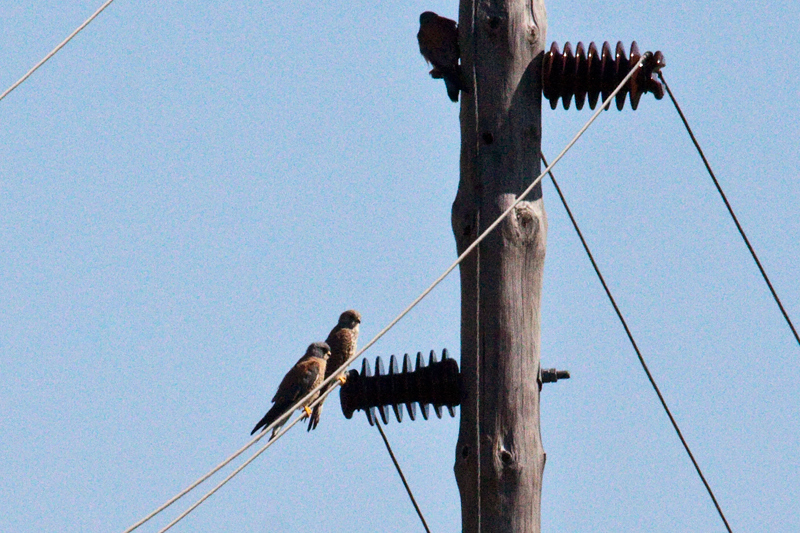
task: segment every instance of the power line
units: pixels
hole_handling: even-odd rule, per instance
[[[542,179],[572,147],[630,79],[653,54],[646,51],[637,63],[605,100],[553,161],[519,196],[485,231],[478,236],[440,276],[372,339],[362,348],[349,358],[333,373],[299,400],[273,422],[265,427],[257,438],[253,439],[236,454],[192,485],[139,523],[136,527],[155,516],[169,505],[187,493],[219,469],[256,442],[268,431],[285,422],[295,410],[304,405],[318,392],[329,384],[335,381],[327,392],[310,405],[315,405],[342,383],[337,380],[338,373],[347,367],[380,339],[402,319],[459,265],[528,195]],[[241,466],[231,475],[183,515],[187,514],[252,461],[254,456]],[[297,419],[273,438],[266,446],[256,453],[259,454],[297,423]]]
[[[0,95],[0,100],[4,99],[5,97],[20,85],[27,79],[40,67],[52,57],[74,37],[90,23],[107,7],[115,0],[108,0],[99,8],[85,21],[66,38],[41,60],[29,70],[26,74]]]
[[[409,485],[395,456],[379,421],[376,418],[375,422],[388,452],[415,509],[421,521],[426,532],[431,533],[431,532],[417,503],[414,497]]]
[[[711,167],[692,130],[689,125],[687,120],[668,85],[661,72],[659,70],[658,75],[665,87],[689,135],[701,158],[717,190],[749,251],[781,312],[784,318],[791,330],[796,341],[800,346],[800,337],[796,329],[784,307],[757,255],[736,216]]]
[[[284,424],[300,404],[296,404],[292,408],[287,410],[272,423],[266,427],[246,444],[214,468],[155,510],[127,529],[122,533],[130,533],[154,517],[198,486],[260,440],[274,427]],[[190,512],[233,477],[243,468],[264,451],[276,440],[303,418],[300,416],[277,434],[262,448],[252,457],[209,493],[182,515],[167,527],[171,527]],[[313,407],[335,390],[342,383],[337,380],[321,397],[310,403],[308,407]],[[309,395],[302,400],[311,396]]]
[[[130,533],[170,506],[228,464],[261,439],[266,434],[262,432],[257,435],[241,448],[218,465],[213,469],[149,514],[128,528],[122,533]]]
[[[277,434],[247,460],[238,467],[212,489],[186,510],[157,533],[164,533],[171,528],[188,515],[246,467],[295,425],[306,417],[301,414],[285,427],[280,430]],[[323,401],[337,386],[333,386],[313,402],[309,403],[309,408],[312,408]],[[266,430],[261,433],[266,433]]]
[[[589,259],[622,325],[631,344],[637,355],[639,361],[658,397],[660,402],[683,446],[713,502],[728,532],[733,533],[718,502],[700,467],[690,449],[685,439],[649,369],[617,304],[609,288],[577,223],[552,172],[548,171],[554,186]],[[540,154],[543,162],[547,166],[544,155]]]

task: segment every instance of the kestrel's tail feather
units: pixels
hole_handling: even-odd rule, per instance
[[[276,404],[272,406],[272,407],[256,425],[251,432],[251,436],[263,427],[267,426],[276,420],[279,416],[283,414],[287,406],[280,404]],[[279,430],[280,426],[273,429],[273,438],[277,431]]]
[[[430,71],[431,77],[435,79],[444,79],[448,96],[453,102],[458,102],[459,91],[464,91],[464,86],[462,82],[460,68],[456,67],[454,70],[435,68]]]
[[[319,403],[313,408],[312,413],[309,419],[307,431],[310,431],[316,428],[320,420],[322,409],[322,403]]]
[[[445,83],[448,96],[452,102],[458,102],[460,87],[460,81],[458,78],[451,75],[445,75],[444,78]]]

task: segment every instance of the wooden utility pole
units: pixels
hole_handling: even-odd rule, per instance
[[[462,502],[462,525],[464,533],[540,533],[540,500],[545,459],[539,425],[540,304],[547,224],[540,186],[480,245],[460,266],[462,295],[461,340],[462,385],[461,423],[456,452],[455,472]],[[546,15],[543,0],[460,0],[459,37],[464,81],[469,88],[462,95],[461,120],[462,137],[460,185],[452,210],[452,224],[459,254],[538,176],[541,133],[541,65],[546,33]]]

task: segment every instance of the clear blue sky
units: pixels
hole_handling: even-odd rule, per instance
[[[449,212],[457,188],[459,147],[458,106],[448,102],[442,82],[429,79],[415,39],[420,11],[432,10],[455,19],[457,2],[255,2],[214,4],[118,0],[67,47],[0,104],[0,510],[0,531],[122,531],[245,443],[284,373],[311,341],[322,340],[346,307],[362,311],[362,341],[371,338],[456,257]],[[555,171],[662,390],[736,531],[800,531],[800,352],[723,208],[670,103],[644,96],[638,111],[606,112]],[[798,3],[776,2],[548,2],[548,42],[621,40],[666,53],[666,74],[791,316],[800,325],[800,147],[800,95],[795,57],[800,47]],[[571,370],[572,380],[545,388],[542,399],[542,435],[547,454],[542,509],[543,531],[715,532],[725,529],[664,416],[549,184],[544,187],[549,226],[542,319],[542,364]],[[360,415],[345,421],[334,396],[316,433],[295,429],[175,529],[179,531],[422,531],[376,431]],[[458,418],[390,424],[386,430],[434,533],[460,531],[460,504],[452,470]],[[1,2],[0,91],[14,82],[100,5],[100,1]],[[369,357],[446,348],[459,357],[459,292],[454,275],[368,353]],[[543,112],[544,152],[554,156],[589,116],[589,111],[547,109]],[[191,497],[166,513],[170,518],[195,499]]]

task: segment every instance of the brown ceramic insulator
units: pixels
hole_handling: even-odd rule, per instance
[[[605,100],[643,57],[635,41],[631,44],[630,57],[626,57],[626,49],[620,41],[613,50],[608,42],[604,42],[599,52],[595,43],[590,43],[587,50],[580,41],[574,51],[571,44],[567,41],[562,54],[557,43],[552,43],[550,50],[544,55],[542,84],[544,97],[550,101],[551,108],[555,109],[560,98],[564,109],[568,109],[574,96],[576,109],[582,109],[587,100],[590,108],[594,109],[600,97]],[[625,99],[629,95],[631,107],[635,110],[643,93],[648,92],[653,93],[658,100],[664,96],[663,86],[654,76],[665,64],[663,53],[658,51],[649,56],[639,70],[634,74],[617,94],[615,100],[617,109],[623,110]]]

